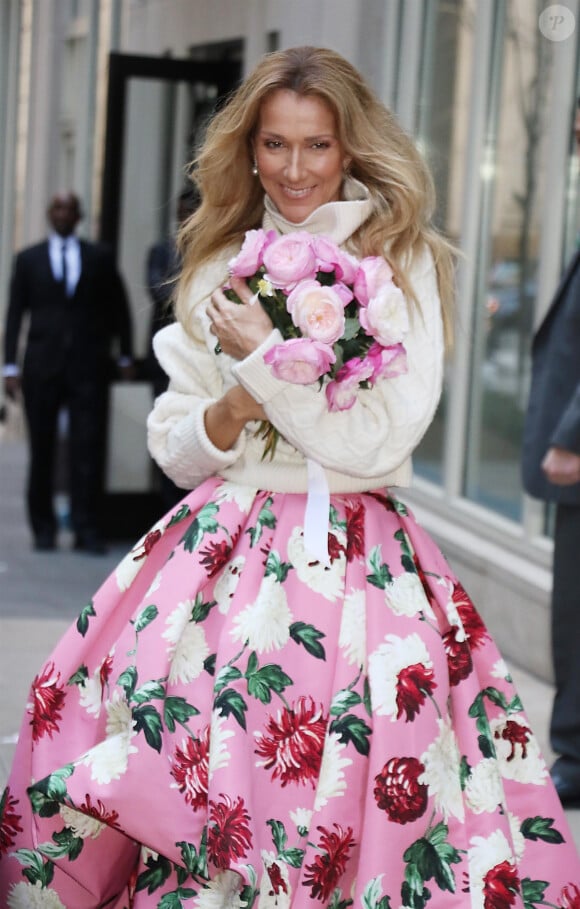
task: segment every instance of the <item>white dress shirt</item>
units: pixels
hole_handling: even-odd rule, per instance
[[[69,298],[74,294],[81,272],[81,265],[80,244],[78,238],[73,235],[64,238],[54,232],[50,232],[48,238],[49,254],[53,276],[58,281],[62,281],[62,268],[63,246],[66,261],[67,281],[66,293]]]

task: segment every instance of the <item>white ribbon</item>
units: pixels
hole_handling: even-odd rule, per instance
[[[307,459],[308,484],[307,499],[304,521],[304,548],[315,559],[326,566],[330,565],[328,549],[328,540],[330,497],[329,488],[324,469],[315,461]]]

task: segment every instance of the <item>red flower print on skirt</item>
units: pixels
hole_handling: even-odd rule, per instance
[[[221,802],[209,801],[210,814],[208,828],[207,847],[209,860],[217,867],[224,870],[229,868],[232,862],[245,857],[252,844],[252,837],[249,823],[251,819],[244,806],[244,800],[240,797],[234,802],[226,795],[221,794]]]
[[[527,756],[527,746],[532,734],[530,729],[526,726],[512,720],[508,720],[500,731],[499,729],[495,731],[494,736],[497,739],[503,739],[510,743],[511,749],[506,761],[512,761],[516,756],[516,750],[517,746],[521,746],[521,756],[524,760]]]
[[[365,536],[364,525],[365,511],[363,503],[360,503],[355,506],[346,505],[347,529],[347,542],[346,553],[347,561],[351,562],[356,558],[364,558],[365,552]]]
[[[17,833],[22,833],[23,829],[20,824],[21,816],[14,810],[19,801],[11,795],[10,788],[7,786],[2,795],[0,802],[0,858],[9,851],[7,850],[16,844],[14,838]]]
[[[475,609],[473,603],[463,587],[460,583],[455,581],[453,587],[452,599],[455,605],[463,626],[468,641],[471,648],[475,648],[479,647],[490,637],[483,621]]]
[[[91,795],[87,792],[84,802],[78,807],[78,811],[106,824],[113,827],[118,827],[117,821],[119,816],[117,810],[108,811],[106,807],[100,799],[93,803]]]
[[[322,854],[316,856],[313,862],[305,867],[306,874],[302,885],[311,887],[311,898],[325,902],[329,899],[346,867],[350,850],[355,844],[352,838],[353,830],[348,826],[345,831],[340,825],[334,823],[335,833],[322,826],[316,827],[321,834],[318,847]]]
[[[199,739],[191,738],[184,740],[181,749],[178,745],[173,756],[171,774],[175,780],[179,791],[185,794],[185,800],[195,811],[206,806],[208,790],[209,762],[209,726],[207,726]]]
[[[455,625],[443,634],[443,641],[447,658],[449,674],[449,679],[451,687],[456,686],[470,675],[473,667],[469,644],[467,640],[462,641],[457,639],[457,635],[461,630]]]
[[[393,757],[385,764],[382,770],[375,778],[374,794],[378,807],[386,812],[390,820],[400,824],[404,824],[417,820],[425,812],[428,802],[428,790],[427,786],[418,782],[419,777],[425,770],[423,763],[414,757]]]
[[[239,524],[237,530],[231,537],[231,542],[224,540],[217,542],[210,540],[205,549],[200,549],[201,562],[204,566],[207,573],[208,578],[213,579],[228,562],[241,534],[241,527]]]
[[[562,909],[580,909],[580,889],[576,884],[570,883],[563,888],[561,894],[561,905]]]
[[[403,668],[398,674],[396,699],[397,707],[397,720],[404,715],[407,722],[412,721],[419,711],[420,707],[424,704],[427,696],[431,695],[437,686],[434,680],[433,668],[418,663]]]
[[[268,770],[273,768],[272,779],[279,779],[283,788],[289,783],[300,783],[304,784],[308,781],[315,786],[320,768],[328,719],[324,714],[321,708],[317,708],[311,698],[299,697],[294,707],[286,708],[278,712],[277,720],[270,716],[266,728],[268,735],[261,734],[258,738],[255,753],[266,759],[261,766]]]
[[[509,909],[514,903],[520,888],[519,878],[513,865],[505,859],[504,861],[490,869],[484,877],[484,909]]]
[[[37,742],[47,733],[51,739],[54,732],[58,732],[61,713],[66,697],[64,685],[59,685],[60,677],[60,672],[55,671],[54,662],[48,662],[42,672],[36,676],[32,683],[32,703],[27,705],[28,712],[32,717],[31,721],[33,741]]]

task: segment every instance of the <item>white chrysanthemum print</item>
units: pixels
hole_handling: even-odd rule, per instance
[[[437,581],[438,586],[444,587],[447,594],[447,599],[445,605],[445,610],[449,623],[455,630],[454,634],[456,642],[462,642],[466,640],[466,636],[462,621],[458,612],[456,604],[453,598],[454,586],[452,582],[449,578],[441,577]]]
[[[345,657],[349,663],[366,669],[366,621],[365,594],[363,590],[352,590],[345,596],[339,635],[339,647],[343,649]]]
[[[102,707],[102,685],[97,671],[93,676],[86,679],[83,684],[78,685],[79,700],[80,706],[90,714],[98,718]]]
[[[352,764],[352,760],[342,755],[347,746],[341,742],[337,733],[328,733],[325,742],[313,810],[317,811],[325,806],[330,798],[342,796],[346,789],[346,781],[344,776],[343,769]]]
[[[217,711],[213,711],[211,717],[208,771],[209,780],[211,780],[216,771],[228,765],[231,759],[231,755],[226,745],[226,741],[230,738],[234,736],[233,730],[225,728],[226,723],[226,719],[220,715]]]
[[[8,900],[7,905],[8,909],[66,909],[66,907],[61,901],[56,891],[49,888],[43,888],[39,881],[34,884],[21,882],[13,885],[8,895]]]
[[[503,714],[490,721],[490,729],[498,761],[499,769],[503,778],[525,783],[541,786],[545,785],[549,776],[546,764],[540,752],[539,745],[525,718],[520,715],[513,715],[507,716]]]
[[[251,509],[257,493],[257,489],[231,482],[223,482],[216,494],[215,501],[219,503],[226,502],[234,502],[243,514],[248,514]]]
[[[497,829],[487,837],[476,836],[471,839],[468,851],[468,858],[472,903],[473,907],[484,907],[484,880],[489,871],[504,862],[514,864],[514,857],[509,843],[505,835],[501,830]]]
[[[412,617],[422,612],[431,618],[435,617],[418,575],[411,572],[405,572],[388,583],[385,588],[385,602],[396,615]]]
[[[256,600],[235,616],[230,633],[233,639],[248,643],[251,649],[261,653],[282,649],[289,640],[292,615],[288,605],[285,591],[274,575],[268,575],[263,578]]]
[[[106,825],[101,821],[96,818],[76,810],[63,804],[58,811],[65,825],[70,828],[75,836],[84,839],[96,839],[100,834]]]
[[[418,778],[419,783],[427,785],[430,796],[434,798],[437,809],[444,815],[445,820],[452,815],[460,820],[464,820],[464,808],[460,780],[460,756],[455,734],[449,717],[442,719],[438,719],[439,734],[421,756],[421,761],[426,769]]]
[[[322,595],[331,602],[335,602],[342,594],[346,561],[344,554],[342,554],[327,566],[317,561],[313,561],[312,556],[304,549],[303,530],[299,525],[292,530],[288,543],[288,556],[296,571],[297,577],[312,591]]]
[[[301,808],[300,807],[289,812],[290,817],[296,828],[300,836],[306,835],[310,828],[313,812],[311,809]]]
[[[286,909],[290,906],[291,892],[287,863],[277,859],[275,853],[262,850],[261,854],[263,867],[263,872],[260,884],[260,891],[258,901],[258,909]]]
[[[221,614],[226,615],[229,611],[232,599],[236,591],[239,582],[240,576],[246,561],[244,556],[237,556],[226,564],[214,587],[213,596],[218,605],[218,609]]]
[[[500,658],[494,664],[491,670],[491,675],[496,678],[511,681],[511,674],[509,669],[504,659]]]
[[[136,753],[138,749],[131,745],[131,739],[137,734],[134,728],[134,722],[129,705],[119,692],[115,691],[113,698],[104,705],[107,712],[106,739],[88,751],[79,759],[79,763],[89,767],[91,772],[91,779],[95,780],[100,783],[107,784],[114,780],[118,780],[127,771],[129,755]]]
[[[244,904],[240,897],[242,882],[240,875],[233,871],[227,870],[220,872],[211,880],[205,884],[194,901],[194,906],[198,909],[243,909]]]
[[[129,755],[137,753],[137,748],[131,745],[131,739],[124,735],[118,735],[106,739],[94,747],[79,759],[78,763],[83,764],[90,768],[91,779],[101,784],[108,784],[113,780],[119,780],[127,771]]]
[[[104,704],[107,713],[106,730],[107,737],[118,735],[126,735],[131,738],[135,733],[131,708],[127,701],[122,693],[116,690],[110,700]]]
[[[160,570],[156,575],[148,589],[145,594],[145,599],[150,598],[152,594],[158,590],[161,584],[162,578],[162,573]]]
[[[507,812],[513,849],[515,854],[516,861],[520,863],[525,851],[526,841],[524,836],[521,831],[521,819],[511,812]]]
[[[383,643],[369,655],[369,679],[371,690],[371,698],[373,711],[380,715],[390,715],[392,722],[396,720],[398,711],[397,700],[397,690],[398,674],[406,667],[421,664],[427,669],[432,668],[432,662],[425,644],[416,632],[404,638],[394,635],[386,635]]]
[[[143,553],[143,545],[147,537],[158,532],[163,532],[164,528],[164,518],[162,518],[152,527],[148,533],[143,535],[134,547],[121,561],[115,569],[115,573],[118,589],[122,592],[128,589],[147,560],[144,558],[135,558]]]
[[[207,643],[204,628],[200,625],[190,620],[194,603],[190,599],[178,604],[166,620],[167,629],[163,633],[162,637],[170,642],[170,646],[167,651],[169,656],[170,662],[169,682],[172,684],[176,682],[187,684],[199,676],[203,670],[205,660],[209,654],[209,647]]]
[[[475,813],[492,813],[503,803],[503,789],[499,769],[495,758],[485,758],[473,767],[465,787],[465,796],[471,810]]]

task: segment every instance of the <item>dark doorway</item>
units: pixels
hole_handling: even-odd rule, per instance
[[[110,53],[99,238],[110,247],[118,260],[130,295],[135,329],[135,347],[139,366],[147,347],[150,304],[144,281],[144,262],[148,246],[170,233],[174,227],[175,197],[185,180],[184,170],[203,134],[206,122],[239,81],[241,71],[240,54],[231,60],[225,52],[202,59],[181,59]],[[145,532],[150,524],[159,519],[163,512],[158,476],[147,456],[144,421],[154,395],[144,378],[128,387],[112,386],[109,427],[107,479],[102,518],[108,538],[133,539]],[[119,397],[123,400],[123,412],[119,414]]]
[[[100,238],[117,253],[118,245],[124,166],[124,156],[127,114],[127,94],[130,80],[137,79],[153,80],[170,85],[185,83],[191,86],[193,95],[196,87],[202,88],[202,98],[192,102],[191,137],[195,135],[198,120],[207,114],[207,98],[214,98],[216,106],[235,87],[240,77],[240,63],[236,61],[205,61],[113,53],[109,54],[109,73],[107,107],[107,119],[101,205],[101,217]],[[160,180],[164,179],[165,174],[160,174]]]

